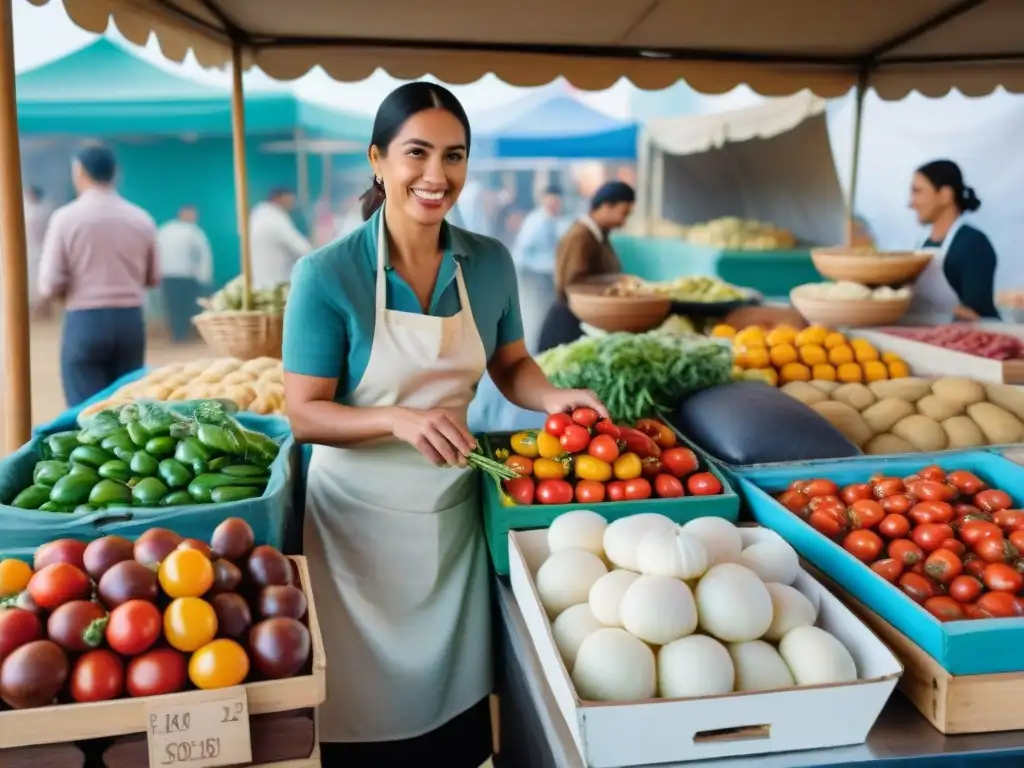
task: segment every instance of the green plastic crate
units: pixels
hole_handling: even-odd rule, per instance
[[[604,502],[594,505],[575,503],[560,505],[507,505],[505,493],[490,477],[482,473],[482,502],[485,533],[495,570],[502,576],[509,573],[508,534],[509,530],[526,530],[546,528],[560,515],[569,511],[587,508],[592,509],[610,522],[621,518],[640,513],[659,513],[681,524],[698,517],[718,516],[735,522],[739,516],[740,500],[722,470],[707,460],[707,456],[679,434],[681,444],[695,451],[701,463],[701,469],[712,472],[722,484],[723,493],[715,496],[689,496],[673,499],[652,498],[638,501]],[[486,454],[492,457],[498,449],[509,449],[509,439],[516,432],[504,432],[484,435],[479,440]]]

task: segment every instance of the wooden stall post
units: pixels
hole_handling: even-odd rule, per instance
[[[847,244],[852,247],[855,243],[856,234],[855,207],[859,173],[864,101],[867,90],[867,76],[862,74],[858,80],[855,93],[855,103],[854,126],[851,172],[848,201]]]
[[[0,233],[2,248],[2,304],[4,407],[5,447],[9,454],[31,439],[30,343],[28,301],[27,254],[17,113],[12,0],[0,0],[0,168],[3,172],[0,181]]]
[[[236,202],[236,212],[241,252],[241,265],[243,280],[243,310],[251,309],[251,292],[252,288],[251,267],[251,246],[249,220],[250,212],[247,177],[246,141],[242,51],[241,45],[235,40],[232,46],[232,123]]]

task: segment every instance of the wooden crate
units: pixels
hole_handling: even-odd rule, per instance
[[[25,746],[77,741],[146,732],[147,728],[146,706],[154,697],[146,697],[85,704],[62,704],[38,708],[0,712],[0,744],[10,748]],[[311,639],[312,666],[310,674],[287,679],[255,682],[245,685],[249,716],[318,707],[326,698],[326,658],[313,598],[309,573],[305,557],[291,557],[297,564],[301,585],[307,597],[308,609],[307,621]],[[188,691],[159,697],[161,704],[166,706],[187,705],[208,699],[213,691]]]

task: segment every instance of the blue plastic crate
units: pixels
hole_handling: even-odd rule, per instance
[[[798,463],[768,468],[747,469],[735,477],[755,520],[777,532],[804,557],[857,599],[919,645],[952,675],[968,675],[1024,671],[1024,618],[990,619],[941,623],[897,588],[880,578],[864,564],[776,502],[772,497],[797,479],[827,478],[841,485],[864,481],[875,472],[902,477],[931,464],[937,464],[945,470],[965,469],[973,472],[990,484],[1008,492],[1017,504],[1024,503],[1024,468],[991,451],[980,450],[926,455],[917,454],[895,457],[857,457],[853,459]]]

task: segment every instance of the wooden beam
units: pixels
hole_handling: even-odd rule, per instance
[[[250,310],[252,285],[251,272],[251,249],[249,219],[250,210],[247,177],[246,140],[242,51],[241,44],[235,40],[232,49],[232,119],[236,204],[236,213],[240,243],[240,253],[243,282],[243,309]]]

